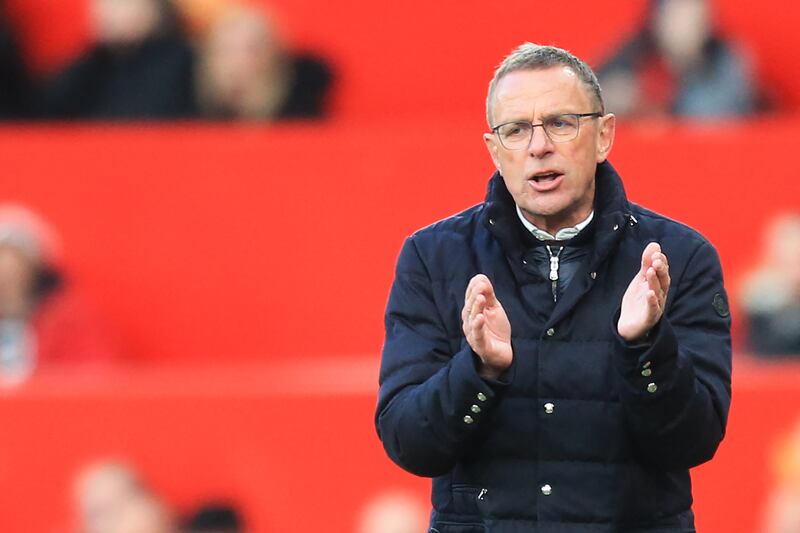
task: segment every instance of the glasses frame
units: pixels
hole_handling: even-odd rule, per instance
[[[590,117],[599,118],[604,114],[600,112],[591,112],[589,113],[562,113],[554,116],[547,120],[567,116],[575,117],[578,121],[575,136],[566,140],[556,140],[551,137],[544,126],[544,122],[537,123],[535,124],[529,121],[523,120],[518,120],[506,122],[491,128],[491,132],[496,135],[501,145],[507,150],[516,151],[527,149],[532,141],[534,132],[536,127],[542,127],[544,133],[551,142],[556,143],[564,143],[572,141],[579,136],[581,119]],[[506,146],[498,132],[499,128],[511,124],[519,124],[521,123],[528,123],[531,127],[530,137],[525,146],[518,148],[510,148]]]

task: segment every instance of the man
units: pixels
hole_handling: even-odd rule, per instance
[[[488,90],[487,115],[491,132],[483,136],[497,171],[491,179],[486,202],[412,234],[401,251],[386,314],[386,331],[376,423],[385,448],[392,459],[411,473],[433,477],[431,531],[440,533],[491,532],[694,532],[689,469],[712,458],[724,434],[730,400],[730,321],[718,257],[712,246],[694,230],[628,202],[618,175],[606,160],[614,140],[615,116],[605,113],[597,79],[586,64],[562,49],[527,43],[515,50],[498,68]]]

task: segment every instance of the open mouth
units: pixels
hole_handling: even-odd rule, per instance
[[[554,172],[545,172],[537,174],[531,177],[532,180],[538,183],[548,182],[553,181],[563,175],[558,172],[552,171]]]

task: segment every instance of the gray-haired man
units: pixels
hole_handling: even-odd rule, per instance
[[[730,321],[717,253],[696,231],[629,202],[617,173],[607,161],[614,137],[615,117],[605,112],[597,79],[586,64],[564,50],[525,43],[497,68],[486,103],[490,132],[483,135],[496,170],[484,203],[414,233],[402,247],[387,312],[376,426],[390,458],[412,473],[433,477],[431,531],[442,533],[487,532],[694,532],[689,469],[712,457],[724,434],[730,400]]]

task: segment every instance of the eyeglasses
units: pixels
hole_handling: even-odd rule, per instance
[[[528,121],[518,121],[505,123],[494,127],[490,130],[497,135],[503,147],[509,150],[520,150],[525,149],[530,145],[535,127],[541,126],[549,139],[555,143],[562,143],[574,140],[578,135],[580,127],[580,119],[586,117],[600,118],[602,114],[598,112],[578,114],[562,114],[546,118],[541,123],[535,124]]]

